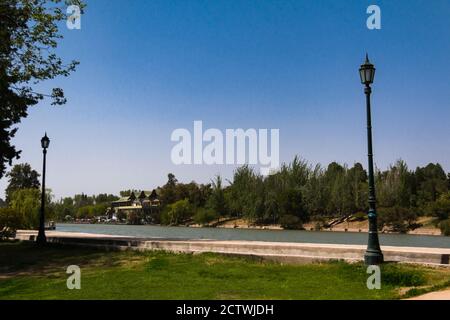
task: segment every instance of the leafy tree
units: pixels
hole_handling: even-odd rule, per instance
[[[31,188],[35,189],[39,189],[40,185],[39,179],[39,174],[34,170],[31,167],[28,163],[23,164],[19,164],[14,166],[6,175],[8,179],[8,185],[5,191],[6,197],[6,201],[9,202],[13,193],[18,190],[23,189],[29,189]]]
[[[11,208],[0,208],[0,240],[3,240],[5,238],[11,237],[14,235],[15,231],[19,229],[24,228],[23,217],[18,211]]]
[[[438,221],[440,221],[445,220],[450,218],[450,192],[441,195],[436,201],[429,204],[427,212],[438,219]]]
[[[326,213],[327,204],[329,199],[329,190],[326,183],[324,176],[324,171],[320,165],[316,165],[310,174],[307,182],[303,189],[305,205],[306,209],[310,215],[316,217],[322,215]]]
[[[106,193],[102,194],[99,194],[95,196],[93,196],[95,204],[103,204],[108,203],[108,204],[119,199],[117,196],[111,194],[107,194]]]
[[[442,235],[449,236],[450,236],[450,219],[446,219],[448,220],[444,220],[439,223],[439,227],[441,231]]]
[[[436,164],[430,163],[426,167],[422,168],[417,168],[415,174],[416,182],[417,186],[418,200],[419,205],[423,205],[429,202],[436,201],[441,194],[446,192],[449,190],[448,185],[447,176],[440,164]]]
[[[218,218],[218,216],[214,210],[207,208],[199,208],[194,215],[193,220],[198,224],[205,225],[213,221]]]
[[[359,212],[367,210],[368,188],[368,179],[367,172],[363,168],[363,166],[359,163],[355,163],[353,167],[347,171],[347,180],[350,187],[352,206],[352,213]]]
[[[17,190],[12,194],[10,204],[11,208],[15,210],[21,214],[23,221],[24,227],[28,229],[33,229],[38,227],[39,221],[39,213],[41,202],[41,194],[39,189],[32,188],[30,189],[21,189]],[[52,207],[49,205],[51,201],[51,190],[46,190],[46,217],[49,218],[53,217]]]
[[[11,142],[17,131],[17,124],[28,115],[28,108],[35,105],[46,97],[50,97],[53,105],[60,105],[66,102],[63,89],[54,87],[51,93],[36,92],[36,87],[42,82],[61,76],[68,76],[75,68],[78,63],[73,61],[66,64],[55,53],[58,43],[62,36],[59,32],[59,22],[66,20],[65,7],[57,5],[63,1],[59,0],[1,0],[0,5],[0,151],[0,179],[5,172],[7,163],[11,165],[13,159],[19,158],[20,152]],[[77,4],[82,9],[84,5],[78,0],[66,0],[65,4]]]
[[[378,211],[379,216],[378,219],[378,225],[379,229],[383,229],[383,227],[386,227],[392,231],[397,232],[405,233],[410,230],[414,229],[419,226],[416,223],[417,216],[415,212],[411,209],[398,206],[394,206],[387,208],[380,208]]]
[[[288,214],[281,217],[279,221],[282,228],[287,229],[303,229],[303,227],[300,219],[296,216]]]
[[[77,209],[84,206],[93,205],[94,203],[94,198],[83,193],[82,194],[78,194],[74,196],[74,200],[73,198],[75,208],[77,208]]]
[[[207,205],[208,208],[214,211],[217,216],[217,217],[224,216],[228,214],[228,206],[226,202],[225,195],[224,191],[222,187],[222,178],[218,174],[215,179],[212,183],[212,192],[209,198]]]
[[[191,204],[189,203],[188,199],[184,199],[176,202],[167,206],[161,221],[165,224],[176,225],[181,223],[192,216],[193,212]]]
[[[414,190],[414,178],[413,173],[408,170],[406,163],[402,160],[399,160],[386,171],[378,174],[377,189],[377,194],[378,202],[380,207],[391,207],[398,206],[406,208],[411,207],[415,207],[415,197],[413,192]]]
[[[166,184],[161,188],[161,201],[163,206],[167,206],[167,205],[175,203],[178,200],[177,195],[177,189],[176,189],[178,181],[172,173],[168,173],[168,180]]]

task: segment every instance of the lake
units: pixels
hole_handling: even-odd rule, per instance
[[[146,225],[115,225],[93,224],[67,224],[63,223],[56,226],[56,231],[75,232],[128,236],[132,236],[146,238],[168,238],[191,239],[239,240],[282,242],[313,243],[344,244],[354,244],[363,245],[367,244],[367,233],[314,231],[284,230],[263,230],[241,229],[217,228],[202,228]],[[393,246],[428,247],[443,248],[450,248],[450,237],[440,236],[399,234],[380,234],[380,245]]]

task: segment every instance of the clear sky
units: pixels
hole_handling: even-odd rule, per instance
[[[169,138],[175,128],[193,129],[193,120],[202,120],[204,128],[280,128],[280,161],[288,162],[297,154],[313,163],[327,164],[332,161],[366,164],[365,100],[357,72],[367,50],[377,70],[373,91],[374,148],[376,165],[383,169],[400,157],[413,168],[437,161],[450,172],[450,0],[421,1],[307,0],[288,1],[248,0],[169,1],[165,0],[90,0],[80,30],[69,30],[62,24],[64,38],[58,51],[66,59],[77,59],[81,63],[74,75],[46,84],[63,86],[69,102],[64,107],[51,107],[47,102],[31,109],[29,117],[22,122],[14,142],[22,151],[22,158],[14,163],[27,162],[40,172],[42,159],[40,139],[46,130],[51,140],[48,155],[47,184],[57,197],[82,193],[116,193],[127,188],[150,189],[166,182],[168,172],[173,172],[180,181],[208,182],[213,175],[220,173],[230,179],[234,166],[173,165],[169,154],[175,143]],[[381,7],[381,30],[368,30],[366,9],[372,3]],[[1,179],[0,189],[5,189],[6,181]]]

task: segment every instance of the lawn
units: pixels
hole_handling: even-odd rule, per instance
[[[397,299],[405,296],[405,292],[409,290],[409,295],[449,286],[450,270],[443,268],[433,268],[414,265],[387,264],[382,266],[381,278],[382,288],[378,290],[368,290],[366,286],[367,275],[365,267],[361,264],[350,264],[342,262],[318,263],[302,265],[285,265],[248,258],[224,256],[216,254],[177,254],[162,252],[108,251],[87,248],[54,246],[39,249],[32,243],[11,242],[0,243],[0,299]],[[66,268],[70,265],[78,265],[81,269],[81,290],[69,290],[66,286],[67,277]]]

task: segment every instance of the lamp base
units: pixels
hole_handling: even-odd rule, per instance
[[[44,245],[48,242],[47,241],[45,234],[39,233],[36,239],[36,244],[39,245]]]
[[[382,253],[381,250],[367,250],[364,256],[365,265],[378,265],[383,263],[384,262],[384,258]]]

